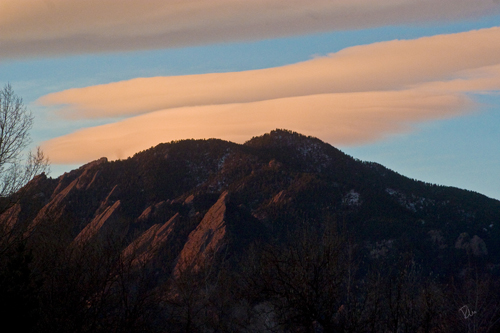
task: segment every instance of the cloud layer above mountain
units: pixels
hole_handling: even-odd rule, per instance
[[[275,128],[285,128],[316,136],[333,144],[357,144],[371,142],[395,133],[412,130],[415,123],[457,116],[471,111],[474,103],[469,93],[500,91],[500,27],[410,40],[398,40],[348,48],[334,54],[287,66],[251,71],[169,77],[139,78],[131,80],[58,92],[42,97],[38,102],[55,109],[58,115],[71,119],[129,117],[111,124],[86,129],[47,141],[43,147],[54,163],[78,163],[105,156],[111,159],[123,158],[162,142],[184,138],[203,138],[216,137],[241,142]]]
[[[190,106],[213,105],[232,103],[244,103],[283,98],[322,94],[397,90],[413,88],[424,83],[457,79],[469,79],[475,75],[474,71],[481,68],[480,76],[484,78],[492,75],[496,78],[497,73],[483,67],[500,64],[500,27],[454,34],[420,38],[415,40],[397,40],[347,48],[336,53],[295,64],[275,68],[238,72],[165,77],[141,78],[108,84],[68,90],[47,95],[38,100],[43,105],[62,105],[61,116],[69,118],[104,118],[145,113],[162,109]],[[442,83],[441,89],[446,90]]]
[[[328,142],[338,144],[348,144],[363,143],[379,139],[388,134],[409,130],[408,125],[414,122],[439,119],[456,115],[465,111],[468,101],[464,96],[423,94],[413,90],[403,91],[326,94],[284,98],[247,103],[199,106],[162,110],[126,119],[115,123],[84,129],[71,134],[47,141],[43,147],[52,161],[59,164],[82,163],[105,156],[111,159],[122,159],[162,142],[180,139],[220,138],[241,143],[256,135],[260,135],[276,128],[292,129],[304,134],[317,136]]]
[[[145,1],[129,0],[92,0],[78,1],[56,0],[0,0],[0,59],[87,53],[156,49],[242,40],[251,40],[337,30],[366,28],[380,26],[473,18],[500,13],[500,4],[494,0],[335,0],[254,0],[250,1],[232,0],[149,0]]]

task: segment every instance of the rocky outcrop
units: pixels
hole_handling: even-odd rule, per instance
[[[161,259],[161,252],[168,246],[168,242],[177,236],[174,232],[176,225],[180,221],[180,217],[179,213],[177,213],[164,224],[155,224],[128,245],[123,252],[123,257],[128,260],[132,261],[132,266],[141,266],[149,264],[153,261]]]
[[[289,201],[289,198],[287,198],[287,194],[285,190],[283,190],[278,193],[271,199],[270,204],[276,204],[274,205],[284,204]]]
[[[6,211],[0,216],[0,235],[7,234],[11,232],[18,221],[19,220],[19,216],[21,212],[21,207],[19,204],[15,204]]]
[[[470,242],[471,249],[473,254],[476,256],[485,256],[489,253],[487,249],[486,244],[483,239],[476,235],[474,235]]]
[[[487,256],[488,252],[485,241],[475,234],[472,238],[465,232],[460,234],[455,243],[455,248],[459,249],[463,249],[471,252],[475,256],[479,257],[480,256]]]
[[[92,220],[75,238],[74,243],[78,245],[82,245],[96,238],[102,242],[115,241],[124,237],[128,228],[128,224],[123,222],[120,215],[120,201],[118,200],[111,206],[106,209]]]
[[[97,207],[89,207],[88,203],[96,201],[93,197],[94,191],[90,189],[93,184],[97,189],[96,179],[100,172],[101,166],[108,161],[105,158],[88,164],[76,170],[59,177],[58,182],[50,196],[48,202],[41,208],[33,219],[28,229],[32,233],[37,227],[45,222],[49,222],[60,221],[70,219],[74,220],[74,216],[92,216],[94,211]],[[82,229],[87,222],[83,221],[75,226],[78,229]],[[90,201],[89,196],[92,198]]]
[[[226,190],[220,197],[216,203],[210,208],[194,231],[190,233],[187,241],[178,258],[174,271],[176,275],[187,269],[192,269],[195,273],[206,265],[210,265],[216,256],[222,249],[226,241],[226,201],[228,197],[228,193]]]

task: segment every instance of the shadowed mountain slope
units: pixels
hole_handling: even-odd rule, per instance
[[[41,175],[27,185],[27,193],[18,204],[2,215],[3,226],[36,238],[48,232],[59,232],[67,246],[83,246],[90,242],[114,242],[128,256],[136,256],[135,262],[161,268],[167,276],[181,268],[191,268],[244,253],[251,243],[282,239],[304,224],[318,226],[328,223],[335,223],[352,236],[369,257],[377,257],[410,250],[425,263],[426,269],[449,273],[471,257],[494,266],[500,264],[500,202],[470,191],[429,184],[404,177],[378,164],[359,161],[318,139],[283,130],[276,130],[262,136],[253,138],[242,145],[215,139],[203,140],[186,140],[162,144],[138,153],[129,159],[109,162],[104,157],[54,179]]]

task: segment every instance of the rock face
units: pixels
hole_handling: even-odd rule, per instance
[[[469,251],[475,256],[479,257],[480,256],[487,256],[488,252],[485,242],[479,236],[475,235],[471,238],[467,233],[461,233],[457,239],[455,243],[455,248],[464,250]]]
[[[168,242],[173,240],[171,239],[175,237],[175,230],[176,224],[180,222],[179,213],[177,213],[164,224],[155,224],[129,244],[123,252],[124,258],[132,258],[134,266],[138,266],[148,264],[155,260],[159,260],[161,251],[163,248],[168,247]]]
[[[190,233],[186,243],[179,256],[175,269],[176,274],[187,269],[191,269],[195,272],[199,271],[204,265],[211,265],[218,252],[222,251],[225,244],[227,244],[226,233],[226,199],[229,193],[225,190],[214,205],[210,208],[196,228]]]
[[[155,271],[170,274],[188,269],[199,270],[205,266],[246,251],[253,243],[265,240],[278,240],[299,226],[308,225],[314,226],[341,221],[364,247],[365,252],[385,256],[409,246],[432,258],[431,267],[448,267],[453,265],[447,256],[451,250],[463,253],[466,247],[489,263],[500,264],[500,227],[500,202],[475,193],[411,180],[377,164],[357,161],[318,139],[283,130],[276,130],[240,145],[220,140],[188,140],[162,144],[122,161],[97,160],[54,179],[40,176],[27,185],[25,193],[17,205],[4,212],[0,219],[2,230],[20,229],[25,235],[50,235],[57,231],[69,246],[113,240],[123,257],[130,258],[133,265],[150,265]],[[461,234],[475,235],[466,239]]]
[[[106,241],[106,236],[111,235],[123,238],[128,227],[127,223],[121,223],[119,211],[120,207],[120,201],[118,200],[111,206],[106,208],[102,213],[97,216],[88,224],[85,227],[75,238],[74,243],[80,245],[88,242],[92,240],[92,238],[99,237],[99,241],[104,242]]]

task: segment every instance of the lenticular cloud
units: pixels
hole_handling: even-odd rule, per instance
[[[328,56],[276,68],[238,72],[168,77],[141,78],[108,84],[68,90],[47,95],[38,102],[54,109],[57,115],[71,119],[129,117],[111,124],[86,129],[45,142],[43,147],[54,163],[78,163],[105,156],[111,159],[123,158],[162,142],[184,138],[204,138],[215,137],[241,142],[275,128],[285,128],[316,136],[333,144],[359,144],[379,140],[391,134],[411,131],[416,123],[458,116],[470,111],[474,103],[469,93],[500,90],[500,27],[454,34],[440,35],[412,40],[390,41],[348,48]]]
[[[464,72],[468,71],[468,80],[475,75],[473,71],[500,64],[500,28],[483,29],[483,30],[421,38],[414,40],[392,41],[352,47],[330,55],[295,64],[275,68],[238,72],[166,77],[139,78],[131,80],[63,91],[44,96],[39,101],[42,105],[64,106],[58,115],[69,118],[105,118],[139,114],[164,109],[191,106],[216,105],[232,103],[245,103],[292,97],[337,93],[398,90],[411,88],[431,82],[444,81],[463,78]]]
[[[79,1],[57,0],[44,1],[24,0],[1,0],[0,8],[0,59],[60,55],[157,49],[233,41],[254,40],[320,32],[403,24],[417,24],[425,22],[473,18],[500,13],[500,6],[492,0],[337,0],[254,0],[250,1],[232,0],[192,0],[188,1],[170,0],[91,0]]]

